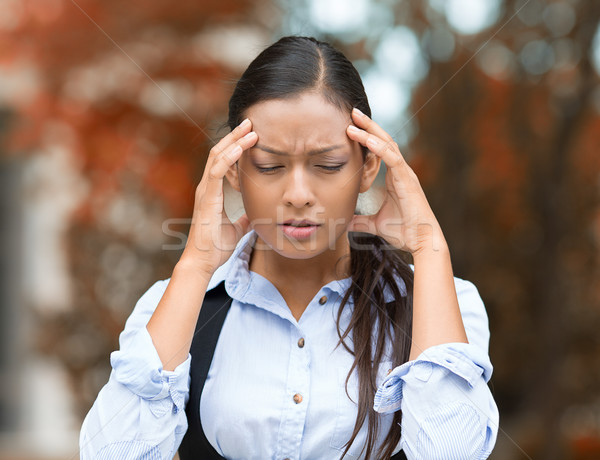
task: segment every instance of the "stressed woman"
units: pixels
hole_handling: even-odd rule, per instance
[[[172,459],[178,449],[182,460],[197,458],[256,459],[487,459],[496,441],[499,412],[487,385],[493,371],[488,355],[489,330],[484,306],[474,285],[453,275],[449,248],[418,180],[391,137],[370,118],[370,107],[359,75],[348,59],[328,44],[306,37],[285,37],[261,52],[240,78],[229,103],[229,133],[211,151],[195,197],[195,207],[186,247],[170,278],[154,284],[138,301],[120,337],[120,349],[111,355],[112,374],[84,421],[80,439],[82,458]],[[386,167],[384,200],[376,215],[357,215],[358,194],[370,189],[383,162]],[[245,214],[233,223],[224,212],[224,180],[241,193]],[[222,320],[210,322],[222,310]],[[404,260],[410,253],[413,266]]]

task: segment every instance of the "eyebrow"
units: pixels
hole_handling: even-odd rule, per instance
[[[306,153],[308,156],[317,155],[325,153],[345,147],[344,145],[334,145],[318,149],[314,149]],[[252,147],[258,149],[259,149],[272,154],[283,156],[289,156],[289,154],[285,152],[274,149],[260,144],[257,144]]]

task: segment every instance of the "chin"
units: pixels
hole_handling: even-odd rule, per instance
[[[267,229],[254,229],[256,232],[260,241],[257,241],[257,249],[270,249],[282,256],[290,259],[301,260],[313,258],[328,251],[335,251],[340,238],[348,232],[344,231],[339,234],[335,235],[335,242],[331,241],[327,236],[328,228],[327,227],[320,229],[322,235],[304,240],[295,240],[271,228]]]
[[[294,259],[308,259],[316,256],[322,253],[328,249],[326,242],[319,242],[314,240],[302,241],[303,242],[290,240],[285,237],[281,238],[273,237],[275,238],[263,237],[259,232],[259,236],[264,243],[271,249],[280,255],[287,258]]]

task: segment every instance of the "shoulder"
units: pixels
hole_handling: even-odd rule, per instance
[[[125,330],[133,330],[145,327],[155,310],[163,296],[169,284],[171,278],[158,280],[145,291],[136,303],[132,312],[125,324]],[[210,291],[224,280],[230,264],[226,263],[216,270],[208,284],[207,291]]]
[[[136,328],[145,326],[157,307],[165,292],[169,284],[171,278],[156,281],[138,300],[130,316],[126,322],[126,328]],[[207,290],[208,292],[224,280],[222,265],[213,275],[208,286]]]

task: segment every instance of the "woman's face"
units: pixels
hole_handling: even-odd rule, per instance
[[[365,161],[359,144],[349,139],[346,134],[346,128],[351,122],[350,115],[327,101],[319,93],[307,92],[293,98],[264,101],[251,107],[244,116],[249,117],[259,138],[255,146],[243,153],[237,165],[231,168],[227,177],[234,188],[241,192],[246,213],[260,240],[283,256],[296,259],[313,257],[326,251],[339,249],[338,242],[346,241],[346,228],[353,216],[359,192],[367,191],[374,179],[379,167],[379,160],[370,152]]]

